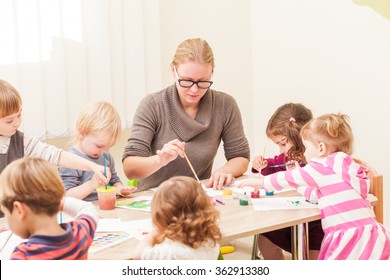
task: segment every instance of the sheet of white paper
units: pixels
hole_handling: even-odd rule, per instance
[[[0,253],[0,260],[4,260],[9,259],[16,246],[18,245],[25,240],[14,234],[9,238],[11,231],[9,230],[0,233],[0,248],[2,248],[1,252]],[[6,245],[3,247],[4,243]]]
[[[153,229],[152,220],[150,219],[142,219],[140,220],[135,220],[127,221],[122,223],[124,231],[136,238],[140,240],[142,239],[144,235],[150,233]]]
[[[313,204],[307,201],[304,197],[300,196],[295,196],[297,197],[265,197],[258,199],[252,199],[252,203],[254,211],[255,210],[271,210],[292,209],[301,209],[318,208],[318,204]]]
[[[206,188],[205,190],[207,194],[209,197],[222,196],[223,194],[224,193],[220,190],[215,190],[212,188]]]
[[[97,232],[119,232],[124,231],[124,229],[123,224],[119,218],[106,218],[102,219],[99,219],[98,225],[96,231]]]

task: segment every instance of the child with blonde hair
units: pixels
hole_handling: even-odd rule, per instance
[[[341,114],[325,114],[309,122],[302,128],[301,133],[302,140],[305,147],[305,156],[308,164],[301,168],[296,164],[294,169],[276,173],[256,180],[252,179],[242,182],[239,187],[247,185],[264,188],[268,191],[277,190],[287,187],[294,187],[311,202],[318,203],[321,215],[322,225],[325,235],[320,251],[318,259],[388,259],[390,255],[390,233],[377,221],[367,198],[370,184],[366,169],[351,158],[353,138],[348,116]]]
[[[96,177],[102,184],[109,181],[104,175],[104,170],[103,166],[94,163],[50,145],[44,143],[33,137],[20,132],[18,129],[21,123],[22,100],[18,92],[14,87],[4,80],[0,80],[0,173],[11,162],[16,159],[32,156],[37,156],[45,159],[57,166],[61,166],[94,172]]]
[[[21,124],[22,100],[18,91],[10,84],[4,80],[0,80],[0,174],[7,165],[13,161],[24,157],[37,156],[46,159],[56,166],[60,166],[90,171],[95,173],[96,180],[103,184],[108,182],[110,175],[110,170],[105,174],[103,166],[96,164],[51,145],[41,142],[36,138],[29,135],[25,134],[18,130]],[[3,213],[0,212],[0,217],[3,217]]]
[[[116,172],[114,158],[108,151],[118,140],[121,134],[121,122],[120,117],[116,109],[109,103],[104,101],[100,101],[88,105],[82,110],[76,123],[76,134],[72,142],[74,144],[68,151],[71,153],[100,165],[106,164],[109,168],[111,172],[111,178],[108,184],[115,187],[118,195],[126,196],[134,192],[135,188],[124,186]],[[66,189],[67,189],[66,195],[89,201],[97,200],[97,195],[96,188],[102,186],[97,177],[91,172],[78,170],[67,168],[60,168],[59,170]]]
[[[210,204],[210,199],[197,181],[192,178],[184,176],[176,176],[160,184],[152,200],[152,222],[155,229],[136,250],[134,258],[139,259],[181,260],[188,259],[198,260],[203,259],[217,260],[219,253],[219,242],[221,238],[221,233],[218,225],[219,213],[217,209]]]
[[[88,202],[69,197],[63,198],[65,190],[56,168],[45,159],[31,157],[16,160],[9,164],[0,175],[0,204],[6,220],[12,232],[24,239],[29,239],[17,246],[11,255],[11,259],[47,260],[52,259],[86,259],[89,247],[92,243],[98,220],[98,213],[95,206]],[[60,210],[76,219],[74,221],[59,224],[57,220],[57,214]]]
[[[313,118],[312,112],[302,104],[298,103],[286,103],[278,108],[271,117],[268,122],[266,129],[266,136],[270,139],[279,147],[280,154],[272,158],[264,158],[262,154],[254,158],[252,165],[252,172],[257,173],[261,172],[262,175],[267,175],[286,170],[286,164],[294,161],[299,162],[303,165],[305,164],[304,151],[305,149],[300,136],[300,132],[302,127]],[[291,229],[290,227],[264,233],[257,236],[258,247],[264,258],[268,260],[285,259],[282,249],[291,253]],[[308,227],[309,233],[309,258],[313,260],[317,258],[324,234],[321,225],[320,220],[309,223]]]

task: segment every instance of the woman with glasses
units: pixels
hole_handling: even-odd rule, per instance
[[[134,117],[132,131],[122,158],[124,171],[128,179],[138,179],[138,191],[156,187],[162,182],[173,176],[180,175],[189,176],[201,179],[208,179],[206,186],[219,189],[234,182],[234,177],[240,176],[247,170],[250,158],[249,145],[244,133],[240,111],[233,97],[227,94],[210,88],[213,83],[214,59],[213,52],[206,41],[197,38],[184,40],[178,47],[171,64],[171,69],[174,80],[174,84],[156,93],[150,94],[143,99],[138,107]],[[222,140],[227,163],[213,171],[213,162]]]

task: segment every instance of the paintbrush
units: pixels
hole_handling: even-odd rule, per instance
[[[189,159],[184,151],[185,150],[182,150],[179,146],[179,150],[180,149],[183,151],[184,155],[185,158],[193,174],[200,185],[201,185],[201,183],[191,163]]]
[[[268,166],[273,168],[275,167],[277,167],[290,166],[295,165],[295,163],[287,163],[283,164],[280,164]],[[307,162],[298,162],[299,165],[307,164]]]
[[[106,178],[106,165],[107,167],[106,159],[106,155],[107,154],[103,153],[104,167],[104,175]],[[105,189],[107,189],[107,185],[105,182],[104,185]]]

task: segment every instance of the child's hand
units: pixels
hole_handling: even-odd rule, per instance
[[[255,157],[252,163],[252,168],[260,172],[263,169],[268,166],[268,162],[264,157],[260,155],[260,156]]]
[[[89,181],[90,184],[87,185],[91,187],[90,192],[91,190],[91,192],[95,190],[95,189],[99,187],[104,186],[104,182],[103,181],[99,175],[95,173]]]
[[[111,177],[111,173],[110,168],[106,167],[105,169],[103,165],[94,164],[92,169],[95,174],[94,173],[94,177],[97,176],[98,180],[98,184],[101,186],[109,183]],[[106,173],[106,176],[104,176],[104,173]]]
[[[122,185],[116,185],[115,188],[116,186],[116,191],[117,195],[119,195],[125,197],[131,194],[136,190],[138,189],[135,187],[130,187]]]
[[[301,168],[298,162],[299,161],[292,160],[287,162],[288,165],[286,167],[287,170],[292,170],[297,168]]]
[[[263,179],[261,178],[259,179],[247,179],[240,182],[237,187],[240,188],[242,188],[246,186],[254,187],[256,192],[263,187]]]

